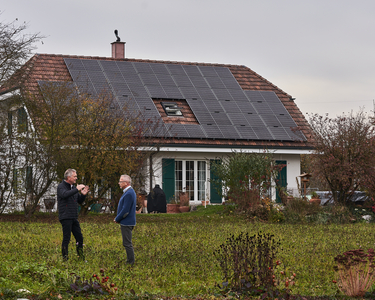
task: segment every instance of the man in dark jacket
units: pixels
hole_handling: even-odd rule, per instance
[[[76,240],[76,245],[77,253],[82,260],[84,260],[83,249],[83,238],[78,218],[78,205],[83,203],[89,190],[89,187],[82,184],[75,186],[77,178],[76,170],[72,169],[67,169],[64,174],[64,180],[58,185],[57,190],[59,220],[62,225],[63,234],[62,249],[62,255],[64,260],[68,260],[68,248],[72,232]]]
[[[164,192],[157,183],[154,188],[149,194],[147,198],[147,211],[150,213],[166,213],[166,207],[167,205],[166,200],[166,196]]]

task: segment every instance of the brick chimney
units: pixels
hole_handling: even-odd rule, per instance
[[[117,41],[111,43],[112,47],[112,58],[125,58],[125,42]]]

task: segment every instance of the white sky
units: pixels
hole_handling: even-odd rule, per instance
[[[18,18],[18,22],[28,22],[28,33],[39,32],[46,37],[35,52],[41,53],[111,57],[111,42],[115,41],[114,29],[118,29],[121,40],[126,42],[126,58],[244,65],[250,68],[292,96],[303,113],[328,114],[332,117],[352,110],[356,112],[362,107],[368,112],[373,112],[375,95],[375,0],[105,0],[6,0],[1,5],[0,22],[10,22]]]

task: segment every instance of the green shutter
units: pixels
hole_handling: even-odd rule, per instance
[[[210,167],[210,196],[211,194],[210,201],[212,203],[222,203],[222,199],[219,193],[218,189],[222,189],[222,185],[216,182],[218,181],[215,180],[219,179],[219,177],[215,175],[211,169]],[[210,160],[210,164],[214,162],[220,162],[220,160]]]
[[[278,172],[277,179],[276,179],[280,185],[280,186],[286,190],[287,186],[287,161],[276,161],[276,165],[281,165],[279,164],[286,165],[280,170],[282,171]],[[279,194],[279,192],[276,188],[276,202],[278,203],[282,203],[281,198]]]
[[[164,159],[163,157],[162,162],[162,180],[163,182],[162,187],[165,193],[168,204],[169,203],[171,198],[174,197],[175,191],[175,160],[173,159]]]

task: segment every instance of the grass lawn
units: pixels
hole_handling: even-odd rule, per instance
[[[39,299],[58,299],[59,294],[64,299],[70,299],[73,293],[70,287],[76,276],[89,279],[94,273],[99,274],[101,267],[118,289],[116,299],[138,295],[180,296],[193,298],[199,295],[214,295],[218,291],[214,284],[221,282],[222,274],[213,255],[214,250],[232,234],[236,235],[243,231],[253,234],[260,232],[273,234],[281,243],[278,254],[278,258],[286,269],[296,273],[297,277],[296,285],[292,291],[305,296],[330,296],[329,299],[340,298],[336,285],[332,282],[335,278],[333,257],[347,250],[361,248],[366,249],[375,247],[374,225],[363,223],[344,225],[303,225],[250,223],[236,216],[224,215],[221,210],[222,206],[210,206],[191,213],[177,214],[137,215],[137,225],[133,233],[133,241],[137,263],[132,267],[126,266],[119,225],[113,223],[113,215],[100,214],[88,216],[80,219],[84,237],[85,251],[87,262],[82,262],[76,259],[73,236],[69,248],[70,258],[69,262],[63,262],[61,256],[62,229],[56,215],[52,215],[52,222],[41,222],[43,215],[30,222],[12,222],[1,220],[0,225],[0,288],[3,298],[14,296],[14,292],[20,289],[27,289],[33,295],[43,295]]]

